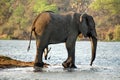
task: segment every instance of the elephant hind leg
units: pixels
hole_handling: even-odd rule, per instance
[[[37,46],[36,58],[35,59],[34,68],[37,67],[43,67],[44,65],[43,61],[42,61],[43,49],[41,49],[38,47]]]
[[[41,42],[41,41],[42,40],[38,39],[36,41],[36,48],[37,48],[36,52],[37,50],[36,55],[34,66],[34,68],[37,67],[42,67],[40,68],[44,67],[45,64],[42,59],[43,53],[46,46],[46,43],[45,42]]]
[[[37,67],[43,67],[44,66],[44,62],[40,62],[42,63],[36,63],[34,64],[34,68]]]

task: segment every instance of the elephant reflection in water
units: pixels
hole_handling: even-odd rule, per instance
[[[65,43],[68,55],[67,59],[62,63],[62,66],[65,68],[76,68],[75,61],[75,43],[77,38],[79,34],[81,34],[85,37],[89,37],[91,41],[92,49],[92,56],[90,65],[92,66],[93,62],[95,59],[96,55],[97,39],[97,35],[95,27],[95,23],[92,16],[89,15],[85,13],[85,14],[76,13],[72,12],[72,13],[61,14],[57,14],[51,11],[45,11],[41,13],[36,17],[36,18],[33,23],[30,37],[30,41],[31,42],[32,33],[33,31],[36,38],[36,56],[35,60],[34,67],[41,67],[41,69],[44,65],[44,63],[42,57],[45,49],[49,49],[47,48],[49,44],[54,44],[66,42]],[[28,49],[29,51],[30,46],[30,42]]]

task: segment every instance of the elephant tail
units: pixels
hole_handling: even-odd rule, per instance
[[[34,27],[31,31],[30,35],[30,39],[27,51],[31,50],[30,49],[31,40],[32,36],[32,32],[34,31]]]
[[[42,11],[36,18],[33,22],[32,27],[32,29],[30,34],[30,38],[29,45],[27,51],[31,50],[30,49],[31,40],[32,36],[32,32],[35,31],[35,25],[34,27],[35,23],[41,14],[43,13]],[[43,11],[46,12],[51,13],[55,13],[52,11]]]

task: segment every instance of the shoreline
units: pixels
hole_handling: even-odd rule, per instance
[[[5,69],[6,68],[10,68],[23,67],[33,67],[34,62],[27,62],[13,59],[9,57],[0,55],[0,68]]]

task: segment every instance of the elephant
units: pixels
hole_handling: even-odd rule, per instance
[[[51,48],[46,47],[44,50],[44,56],[45,60],[47,60],[48,53],[50,52]],[[51,57],[48,58],[49,60],[50,58]]]
[[[51,11],[46,11],[42,12],[37,16],[32,25],[30,37],[30,42],[31,42],[32,33],[33,31],[36,38],[36,55],[35,59],[34,68],[37,67],[43,68],[44,64],[42,57],[43,53],[45,48],[47,48],[49,44],[65,43],[68,55],[66,60],[62,63],[62,66],[65,68],[77,68],[75,64],[75,50],[76,40],[79,34],[81,34],[85,37],[89,37],[90,41],[91,39],[92,55],[90,64],[92,67],[93,61],[94,61],[96,56],[97,42],[97,35],[95,27],[95,23],[93,18],[92,16],[87,14],[87,13],[82,14],[80,13],[72,12],[63,14],[55,13]],[[30,44],[29,42],[29,46],[28,49],[30,48]]]

